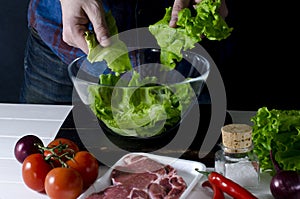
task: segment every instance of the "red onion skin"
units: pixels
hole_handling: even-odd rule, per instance
[[[300,199],[300,174],[295,171],[289,170],[282,170],[278,163],[274,158],[272,150],[270,152],[270,157],[274,167],[276,173],[272,178],[270,184],[270,190],[272,194],[275,199]]]
[[[21,163],[23,163],[24,159],[31,154],[36,153],[40,153],[39,149],[40,148],[36,145],[33,144],[38,144],[43,147],[43,143],[41,139],[35,135],[28,134],[20,138],[15,145],[14,152],[14,154],[17,160]]]
[[[271,192],[275,199],[300,199],[300,175],[295,171],[285,171],[283,170],[278,172],[275,176],[273,176],[271,180],[270,187]]]

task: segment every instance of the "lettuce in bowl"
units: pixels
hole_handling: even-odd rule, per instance
[[[188,108],[191,105],[194,94],[195,95],[193,90],[189,83],[181,84],[176,84],[172,86],[156,85],[157,81],[155,77],[146,77],[142,81],[138,72],[134,71],[131,79],[127,81],[119,76],[111,74],[104,74],[100,75],[100,86],[94,85],[89,86],[89,90],[90,98],[92,102],[90,106],[91,109],[97,117],[100,120],[110,129],[115,133],[123,136],[144,137],[150,137],[161,134],[166,131],[166,128],[173,128],[181,119],[182,115]]]
[[[113,41],[111,46],[103,48],[98,44],[93,33],[89,32],[85,35],[90,50],[87,59],[91,62],[100,62],[105,61],[113,74],[101,74],[99,77],[99,85],[93,85],[89,86],[89,95],[92,103],[90,107],[99,120],[100,120],[110,129],[117,134],[125,136],[148,137],[160,134],[165,131],[167,127],[173,127],[178,124],[201,92],[202,86],[207,77],[209,69],[204,67],[204,79],[197,71],[195,76],[186,75],[181,81],[171,84],[165,83],[166,80],[160,81],[154,76],[149,75],[145,77],[141,77],[138,70],[134,70],[131,64],[126,46],[118,37],[116,24],[110,12],[106,15]],[[176,28],[169,27],[169,23],[171,16],[171,7],[167,8],[165,15],[161,20],[154,24],[149,26],[149,30],[156,39],[160,47],[159,52],[159,63],[164,66],[168,71],[177,70],[177,66],[182,63],[183,54],[182,50],[186,51],[193,48],[196,43],[201,41],[202,35],[211,40],[221,40],[227,38],[230,34],[233,28],[229,28],[224,20],[220,15],[218,10],[221,4],[220,0],[203,0],[192,10],[186,8],[179,12],[177,26]],[[187,70],[183,66],[180,70],[186,70],[187,74],[194,75],[195,69],[191,68]],[[122,78],[122,74],[129,72],[132,73],[131,78]],[[194,62],[198,55],[188,54]]]

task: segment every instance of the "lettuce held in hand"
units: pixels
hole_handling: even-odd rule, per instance
[[[89,98],[91,103],[90,107],[99,120],[100,120],[110,129],[114,132],[121,135],[128,136],[147,137],[156,135],[164,132],[166,128],[175,126],[180,120],[182,115],[190,105],[194,95],[194,91],[189,83],[173,85],[172,88],[162,85],[157,85],[157,81],[156,77],[146,77],[142,79],[138,73],[132,69],[127,48],[124,42],[118,39],[117,30],[115,25],[115,21],[110,12],[106,16],[109,26],[112,41],[113,41],[111,46],[104,48],[99,45],[93,32],[87,32],[85,37],[89,48],[89,52],[87,59],[92,62],[106,61],[107,65],[114,73],[108,74],[101,74],[99,78],[99,85],[92,85],[88,87]],[[128,78],[123,78],[123,74],[128,71],[133,74]]]
[[[277,109],[268,110],[267,107],[261,107],[257,112],[255,116],[250,119],[254,123],[253,128],[253,134],[254,150],[258,156],[260,162],[260,166],[262,170],[270,170],[274,171],[273,165],[269,155],[271,149],[275,157],[275,159],[283,170],[292,170],[300,172],[300,110],[275,110]]]
[[[109,47],[103,48],[98,44],[93,33],[87,33],[86,38],[90,51],[88,55],[89,62],[106,61],[108,66],[116,74],[101,74],[99,81],[100,85],[94,85],[89,87],[89,91],[91,102],[90,108],[98,118],[109,128],[114,132],[118,134],[128,136],[147,137],[156,135],[162,133],[169,127],[173,127],[180,121],[182,116],[193,102],[195,95],[190,83],[185,83],[175,84],[171,86],[158,85],[156,77],[145,77],[143,80],[138,72],[131,70],[132,68],[126,46],[123,42],[118,39],[114,20],[111,13],[107,13],[107,19],[108,23],[113,40],[113,44]],[[195,9],[196,16],[190,9],[183,9],[179,14],[178,19],[177,28],[170,28],[169,23],[171,15],[171,8],[167,8],[164,18],[153,25],[149,26],[149,30],[155,37],[161,49],[160,59],[161,63],[173,69],[177,62],[181,61],[182,57],[182,49],[185,50],[193,48],[195,44],[200,41],[203,34],[207,39],[218,40],[227,38],[232,30],[227,25],[219,14],[218,9],[220,5],[220,0],[202,0]],[[129,78],[123,78],[122,73],[128,71],[133,75]]]
[[[170,7],[166,9],[165,16],[159,21],[154,24],[149,26],[149,30],[155,37],[162,51],[161,56],[161,62],[170,68],[174,68],[177,62],[179,62],[182,58],[181,50],[192,49],[196,43],[201,41],[201,37],[204,36],[211,40],[219,40],[226,39],[230,35],[233,28],[229,28],[224,20],[219,13],[219,8],[221,4],[221,0],[202,0],[198,5],[197,3],[195,10],[191,10],[188,8],[181,10],[178,15],[178,20],[176,28],[171,28],[169,24],[171,17],[172,8]]]
[[[90,31],[86,32],[85,39],[88,45],[89,51],[87,58],[89,62],[94,63],[92,62],[97,62],[106,61],[108,67],[113,71],[117,73],[122,73],[132,69],[127,47],[125,43],[118,39],[118,31],[115,20],[110,11],[109,13],[106,13],[106,20],[109,25],[109,34],[113,36],[109,39],[111,39],[112,43],[110,46],[104,48],[100,45],[99,44],[96,38],[94,33]]]

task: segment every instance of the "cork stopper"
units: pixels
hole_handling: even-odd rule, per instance
[[[226,125],[221,128],[222,136],[222,142],[224,147],[224,151],[230,153],[239,153],[246,152],[252,149],[252,127],[246,124],[228,124],[230,125]]]

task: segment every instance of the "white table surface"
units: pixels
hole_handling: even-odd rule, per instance
[[[40,137],[46,146],[56,135],[60,127],[72,108],[72,106],[59,106],[53,105],[49,106],[41,105],[37,105],[5,104],[0,104],[0,199],[15,199],[19,198],[26,199],[39,199],[48,198],[46,195],[40,194],[33,191],[26,187],[26,186],[23,182],[21,175],[21,164],[15,159],[14,152],[14,146],[18,139],[24,135],[29,134],[34,134]]]
[[[24,135],[29,134],[34,134],[40,137],[45,144],[49,143],[54,138],[65,119],[72,109],[72,106],[54,105],[40,105],[18,104],[4,104],[0,104],[0,199],[14,199],[18,198],[27,199],[49,199],[46,195],[35,192],[26,187],[26,186],[23,182],[21,175],[21,164],[15,159],[13,151],[14,150],[14,146],[18,139]],[[262,173],[260,186],[256,189],[250,190],[260,199],[272,199],[269,189],[270,176]],[[190,194],[188,199],[208,199],[212,198],[212,191],[201,188],[201,180]],[[245,112],[233,111],[229,113],[233,115],[233,122],[247,122],[249,118],[255,113],[253,112]]]

